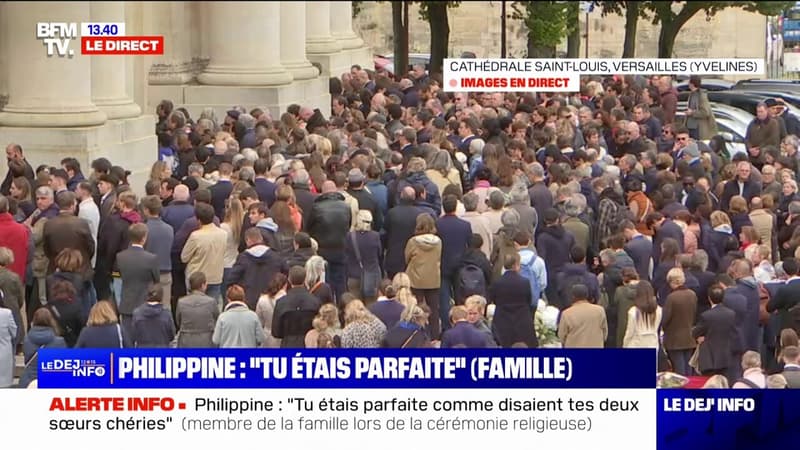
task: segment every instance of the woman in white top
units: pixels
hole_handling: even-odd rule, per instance
[[[224,219],[220,226],[227,234],[228,237],[224,257],[224,266],[222,292],[227,292],[227,287],[229,274],[235,263],[239,253],[239,247],[241,240],[241,233],[245,212],[241,201],[237,198],[232,196],[227,202],[227,206]]]
[[[658,348],[659,343],[658,330],[662,317],[662,309],[657,303],[652,285],[646,281],[640,281],[636,287],[636,293],[634,299],[634,305],[628,311],[627,327],[623,342],[623,348]]]
[[[286,295],[287,279],[286,275],[280,272],[275,274],[266,291],[260,297],[256,306],[256,312],[266,338],[262,346],[264,348],[280,348],[281,344],[281,339],[273,337],[271,331],[274,311],[277,301]]]

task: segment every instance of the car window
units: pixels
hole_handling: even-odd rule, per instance
[[[733,142],[738,143],[742,143],[744,142],[744,138],[734,130],[730,128],[725,124],[720,122],[717,123],[718,131],[721,132],[726,132],[730,133],[733,137]]]

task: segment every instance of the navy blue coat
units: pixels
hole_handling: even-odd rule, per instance
[[[747,299],[738,291],[736,287],[732,287],[725,290],[723,300],[723,304],[735,312],[735,334],[736,338],[731,347],[731,351],[738,356],[744,352],[744,348],[746,336],[745,325],[747,317]]]
[[[486,348],[488,343],[486,336],[470,323],[466,321],[462,321],[456,323],[453,327],[445,331],[442,336],[441,348],[452,348],[456,347],[465,348]]]
[[[270,208],[275,201],[276,185],[270,181],[264,178],[256,178],[254,182],[254,188],[258,195],[260,201],[266,203]]]
[[[461,264],[461,260],[468,247],[470,239],[472,235],[471,225],[467,222],[453,215],[447,215],[438,219],[436,225],[438,235],[442,241],[441,272],[444,277],[452,277]]]
[[[759,337],[759,319],[760,297],[757,283],[754,278],[749,277],[743,279],[737,280],[737,289],[746,299],[746,313],[744,325],[744,351],[750,350],[760,352],[761,344]]]

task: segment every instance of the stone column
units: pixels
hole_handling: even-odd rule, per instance
[[[336,39],[331,34],[331,1],[320,1],[318,2],[306,2],[306,50],[308,54],[328,54],[340,52],[343,48]]]
[[[320,72],[306,59],[306,45],[305,41],[306,31],[306,2],[282,1],[280,5],[280,37],[281,63],[293,76],[295,80],[301,80],[314,78],[318,76]]]
[[[7,2],[5,6],[8,15],[7,26],[2,30],[4,43],[14,43],[7,45],[8,76],[7,81],[9,100],[0,116],[0,125],[15,127],[85,127],[103,124],[107,116],[92,103],[91,57],[80,55],[80,39],[73,39],[69,48],[75,53],[72,57],[47,56],[46,48],[42,41],[35,38],[37,22],[59,22],[76,23],[76,28],[83,22],[90,22],[90,4],[81,2]]]
[[[341,2],[338,1],[334,2],[330,2],[330,23],[332,35],[340,44],[344,50],[363,47],[364,43],[362,39],[353,31],[352,24],[352,2],[346,1]]]
[[[164,36],[164,51],[163,55],[152,56],[153,60],[149,73],[149,85],[183,85],[193,80],[194,76],[191,49],[191,25],[190,10],[196,2],[141,2],[145,19],[148,23],[147,35],[159,35]]]
[[[281,7],[279,2],[210,2],[206,4],[210,10],[211,24],[209,31],[212,37],[209,50],[210,62],[198,79],[200,83],[210,85],[233,86],[255,85],[264,86],[288,84],[293,80],[292,75],[280,63],[281,56],[280,43],[281,31],[280,27]]]
[[[109,119],[117,119],[141,116],[141,108],[129,97],[127,92],[129,63],[127,56],[91,56],[92,85],[92,100],[99,109],[104,112]],[[90,5],[92,22],[125,23],[125,2],[93,1]]]

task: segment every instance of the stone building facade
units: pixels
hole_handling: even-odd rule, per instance
[[[729,8],[720,12],[708,21],[703,13],[698,13],[684,26],[676,41],[674,57],[691,58],[764,57],[767,49],[766,36],[767,18],[761,15],[744,11],[738,8]],[[479,2],[462,2],[458,7],[449,9],[450,37],[450,55],[458,56],[464,51],[473,51],[480,57],[500,57],[501,1],[483,1]],[[377,54],[393,53],[393,40],[391,6],[388,2],[362,2],[360,12],[354,20],[355,29],[365,41],[369,42]],[[593,58],[621,57],[623,46],[625,21],[624,17],[613,15],[602,17],[598,9],[589,14],[589,56]],[[419,7],[415,4],[409,7],[410,29],[409,45],[411,53],[429,53],[430,32],[428,24],[419,18]],[[638,25],[636,56],[644,58],[656,57],[659,28],[648,21],[640,19]],[[509,57],[526,57],[526,29],[520,20],[507,19],[507,48]],[[585,29],[585,15],[580,14],[581,34]],[[585,39],[581,39],[580,56],[584,55]],[[510,0],[507,4],[507,13],[511,12]]]
[[[161,99],[169,99],[196,117],[204,107],[213,106],[220,117],[234,104],[266,108],[276,117],[291,103],[299,103],[329,111],[328,77],[347,70],[354,63],[370,65],[372,52],[353,30],[351,2],[109,2],[93,1],[89,2],[0,2],[0,97],[4,105],[0,115],[0,143],[20,143],[30,164],[57,164],[64,156],[76,156],[88,173],[90,161],[102,156],[133,171],[130,185],[141,190],[157,153],[157,141],[154,135],[155,107]],[[95,23],[99,22],[126,23],[126,35],[164,36],[165,53],[157,56],[81,56],[77,39],[71,43],[75,57],[47,56],[43,42],[35,38],[37,22]],[[7,171],[5,160],[1,158],[0,173]]]

